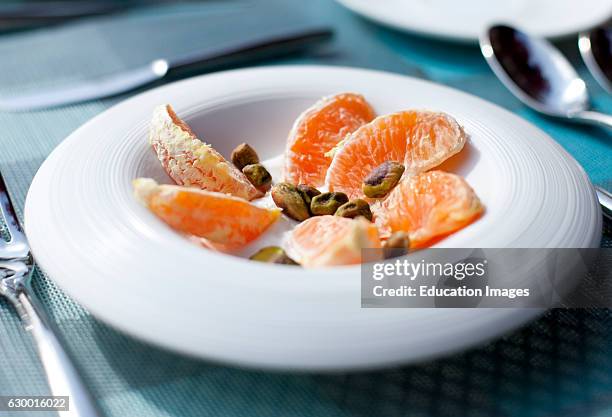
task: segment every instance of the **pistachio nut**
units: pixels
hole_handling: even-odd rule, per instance
[[[348,202],[348,198],[346,194],[341,192],[327,192],[318,195],[312,198],[310,206],[310,210],[313,215],[332,215],[336,212],[339,207]]]
[[[405,169],[404,165],[394,161],[387,161],[377,167],[368,174],[365,178],[362,187],[363,192],[367,197],[374,198],[380,198],[386,196],[398,183]]]
[[[261,249],[249,258],[251,260],[262,262],[279,264],[294,265],[299,265],[288,256],[282,248],[275,246],[269,246]]]
[[[355,218],[361,216],[365,217],[367,220],[372,221],[372,213],[369,205],[365,200],[361,199],[356,199],[348,202],[339,207],[334,215],[349,218]]]
[[[253,186],[263,193],[267,192],[271,188],[272,178],[270,174],[264,166],[260,164],[251,164],[245,166],[242,171]]]
[[[242,170],[245,166],[259,163],[259,158],[255,150],[249,145],[245,143],[242,143],[235,148],[232,152],[230,157],[232,162],[238,169]]]
[[[408,232],[399,231],[394,233],[382,244],[384,256],[386,259],[393,258],[398,256],[402,256],[408,253],[410,246],[410,240]]]
[[[273,186],[271,192],[272,198],[276,205],[283,210],[283,213],[292,218],[298,221],[303,221],[310,217],[309,209],[303,199],[302,195],[294,185],[287,183],[278,183]]]
[[[311,202],[312,198],[322,193],[319,190],[314,187],[305,184],[301,184],[297,186],[298,191],[300,192],[307,206],[310,207]]]

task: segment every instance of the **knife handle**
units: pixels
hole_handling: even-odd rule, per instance
[[[268,36],[243,42],[229,47],[223,47],[174,59],[166,59],[169,75],[175,76],[181,73],[219,67],[226,65],[237,65],[241,63],[252,62],[259,59],[264,59],[283,55],[299,51],[328,40],[333,36],[333,31],[327,28],[321,27],[287,33],[273,37]]]

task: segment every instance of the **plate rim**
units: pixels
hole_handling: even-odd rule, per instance
[[[440,41],[448,41],[460,44],[472,45],[478,43],[480,33],[471,35],[451,30],[433,29],[423,26],[415,26],[407,25],[398,19],[393,18],[383,13],[372,13],[366,5],[367,3],[362,0],[335,0],[348,10],[368,20],[399,31],[416,35]],[[607,21],[612,15],[612,10],[611,8],[609,16],[590,23],[589,25],[583,25],[564,30],[549,31],[538,35],[553,41],[569,39],[579,33],[597,26]],[[500,24],[505,23],[502,18],[495,21]]]

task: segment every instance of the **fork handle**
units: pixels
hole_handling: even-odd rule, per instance
[[[56,396],[68,396],[69,411],[58,411],[59,417],[103,417],[94,402],[91,395],[87,389],[62,344],[50,326],[45,314],[36,299],[32,298],[27,292],[22,291],[17,296],[19,313],[28,331],[30,331],[36,343],[40,358],[43,365],[52,394]]]

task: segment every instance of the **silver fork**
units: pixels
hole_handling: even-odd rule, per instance
[[[57,411],[61,417],[101,417],[101,414],[59,339],[36,298],[31,288],[31,275],[34,265],[27,240],[19,223],[4,180],[0,172],[0,210],[10,237],[9,241],[5,242],[0,239],[0,295],[4,296],[13,304],[26,328],[32,335],[37,347],[41,361],[45,370],[48,383],[52,394],[56,396],[68,396],[69,411]]]

